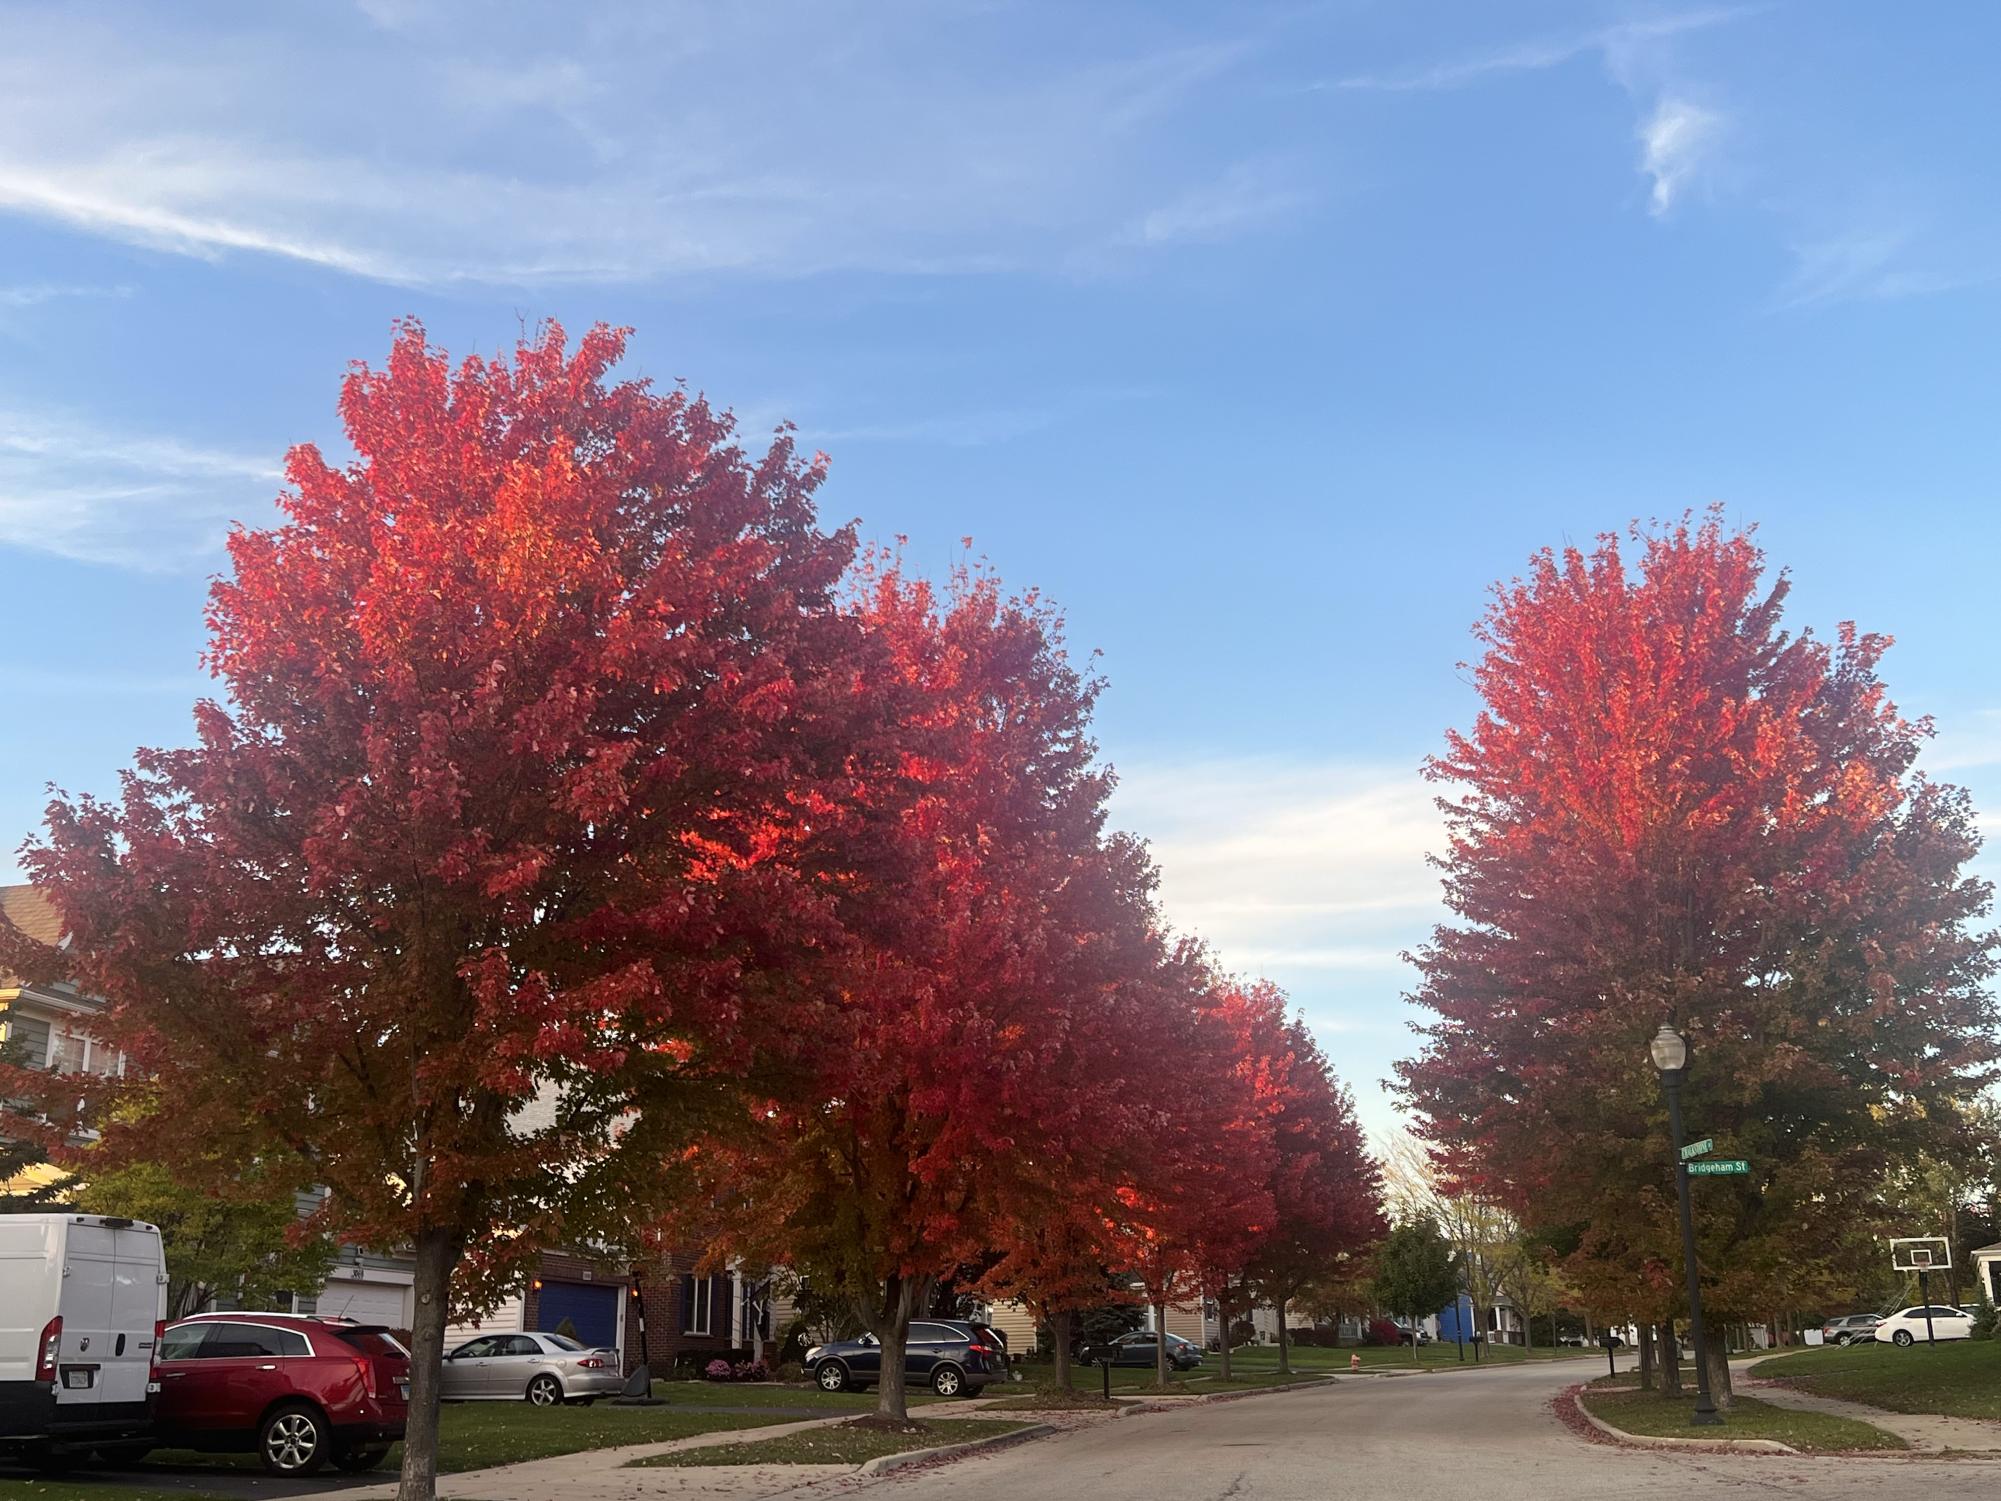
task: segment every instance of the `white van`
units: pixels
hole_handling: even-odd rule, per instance
[[[0,1215],[0,1447],[42,1458],[149,1436],[151,1423],[154,1353],[164,1323],[167,1279],[160,1235],[156,1226],[127,1219],[70,1213]]]

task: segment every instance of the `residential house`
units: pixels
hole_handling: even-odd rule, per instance
[[[0,971],[0,1042],[6,1043],[11,1057],[30,1067],[65,1072],[123,1075],[124,1056],[92,1038],[89,1021],[102,1009],[102,1003],[66,981],[32,986]],[[0,886],[0,919],[35,941],[59,947],[63,944],[62,919],[46,898],[29,885]],[[43,1166],[27,1169],[3,1188],[23,1189],[55,1181],[62,1176],[60,1169]]]
[[[1977,1303],[1980,1291],[1984,1289],[1991,1301],[2001,1306],[2001,1242],[1972,1250],[1969,1259],[1975,1273],[1976,1284],[1970,1300]]]

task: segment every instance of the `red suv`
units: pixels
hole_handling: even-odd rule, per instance
[[[409,1354],[385,1328],[296,1316],[236,1312],[195,1316],[168,1326],[155,1357],[159,1394],[155,1411],[155,1440],[160,1446],[215,1451],[254,1450],[271,1473],[288,1476],[310,1475],[330,1460],[338,1469],[357,1473],[377,1466],[406,1429]]]

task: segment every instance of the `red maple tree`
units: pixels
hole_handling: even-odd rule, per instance
[[[1986,884],[1963,873],[1979,842],[1968,799],[1913,770],[1929,727],[1900,717],[1876,673],[1889,640],[1843,626],[1834,645],[1780,628],[1787,581],[1768,582],[1758,547],[1714,518],[1635,536],[1640,560],[1630,569],[1618,540],[1535,556],[1527,576],[1501,589],[1478,634],[1487,651],[1474,670],[1483,709],[1429,769],[1449,790],[1445,894],[1455,916],[1417,957],[1426,1047],[1400,1068],[1405,1093],[1448,1175],[1534,1224],[1567,1228],[1579,1245],[1579,1281],[1605,1283],[1593,1258],[1618,1262],[1617,1281],[1674,1296],[1680,1257],[1674,1230],[1672,1160],[1647,1042],[1662,1021],[1674,1021],[1694,1047],[1686,1094],[1691,1128],[1754,1164],[1749,1177],[1703,1183],[1697,1210],[1718,1315],[1756,1316],[1828,1263],[1891,1160],[1952,1130],[1956,1100],[1992,1078],[1997,1054]]]
[[[1246,1271],[1246,1284],[1275,1310],[1279,1331],[1279,1370],[1289,1370],[1288,1305],[1309,1287],[1325,1287],[1353,1274],[1370,1248],[1387,1232],[1379,1170],[1367,1148],[1348,1090],[1336,1080],[1305,1022],[1296,1016],[1285,1023],[1283,1048],[1273,1053],[1285,1065],[1275,1084],[1277,1103],[1272,1119],[1274,1162],[1270,1177],[1273,1208],[1271,1225],[1251,1254]]]
[[[160,1107],[137,1121],[105,1116],[103,1154],[200,1162],[217,1132],[331,1190],[321,1219],[346,1240],[416,1254],[413,1386],[401,1495],[423,1501],[434,1492],[439,1356],[455,1270],[503,1271],[542,1245],[626,1233],[666,1177],[659,1164],[766,1053],[790,1046],[812,989],[794,983],[830,905],[803,862],[819,788],[841,768],[840,680],[852,633],[834,599],[852,541],[817,528],[811,497],[821,475],[780,437],[760,459],[738,449],[729,418],[688,395],[610,379],[624,335],[600,326],[571,348],[553,324],[507,358],[450,364],[414,324],[402,328],[384,369],[354,368],[339,401],[355,461],[335,467],[309,445],[290,453],[284,524],[230,536],[231,573],[212,587],[207,660],[228,698],[199,704],[191,749],[140,752],[117,800],[58,798],[28,869],[61,910],[73,940],[62,968],[111,1004],[100,1024]]]
[[[785,1263],[854,1298],[881,1346],[880,1412],[904,1417],[903,1349],[911,1315],[924,1311],[938,1280],[1000,1245],[1009,1216],[1075,1167],[1083,1193],[1095,1138],[1118,1111],[1120,1070],[1091,1064],[1134,1030],[1122,1020],[1160,959],[1149,866],[1137,844],[1105,835],[1103,804],[1111,783],[1087,732],[1098,685],[1069,665],[1056,618],[1034,595],[1011,599],[987,572],[961,568],[944,594],[886,564],[863,579],[852,612],[863,643],[849,685],[861,707],[847,785],[822,819],[847,865],[830,881],[843,925],[837,978],[812,1026],[812,1068],[755,1103],[742,1132],[697,1155],[711,1185],[716,1252]]]

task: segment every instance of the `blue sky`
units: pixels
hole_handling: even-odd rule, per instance
[[[1415,767],[1471,709],[1459,662],[1486,588],[1540,546],[1719,501],[1796,574],[1794,622],[1826,630],[1845,617],[1899,637],[1885,673],[1903,707],[1939,721],[1933,766],[2001,806],[1994,350],[2001,347],[2001,119],[1990,88],[2001,13],[1988,5],[1491,3],[1091,4],[986,0],[520,6],[392,0],[276,6],[0,4],[0,547],[10,608],[0,678],[13,729],[0,740],[0,837],[9,848],[37,822],[45,783],[103,791],[135,745],[185,738],[205,584],[227,522],[267,519],[283,448],[305,438],[338,447],[332,398],[347,360],[384,354],[392,318],[413,312],[453,351],[495,351],[540,317],[634,324],[633,371],[700,386],[756,430],[788,417],[834,460],[825,508],[941,567],[968,535],[1008,578],[1052,593],[1111,678],[1100,738],[1124,777],[1119,816],[1156,841],[1171,916],[1292,989],[1375,1124],[1389,1115],[1376,1086],[1406,1042],[1399,954],[1435,920],[1435,818]]]

